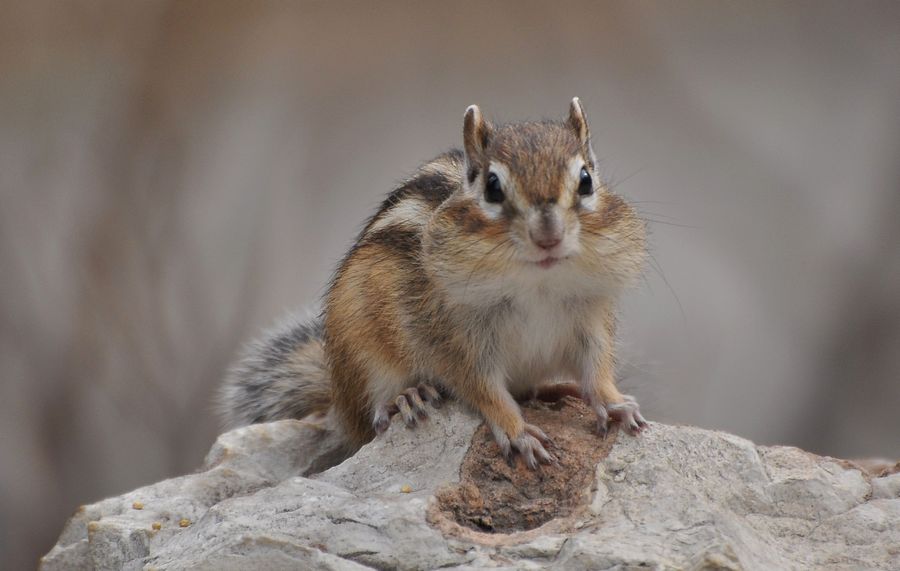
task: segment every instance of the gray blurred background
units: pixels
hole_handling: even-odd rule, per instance
[[[290,308],[314,306],[337,260],[384,193],[425,159],[460,143],[463,110],[475,102],[495,121],[564,116],[571,96],[579,95],[586,106],[605,174],[650,220],[655,261],[624,305],[621,377],[652,419],[722,429],[765,443],[789,444],[840,457],[900,456],[900,2],[483,3],[5,2],[0,24],[0,568],[32,568],[78,505],[196,468],[218,432],[210,398],[239,345]]]

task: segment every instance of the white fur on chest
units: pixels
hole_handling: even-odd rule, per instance
[[[464,287],[452,281],[441,283],[451,300],[467,308],[463,317],[479,325],[470,328],[472,340],[497,340],[496,371],[514,396],[526,396],[536,387],[546,382],[559,379],[580,380],[597,357],[589,352],[599,350],[603,323],[602,300],[610,298],[610,291],[601,277],[584,275],[563,261],[562,266],[547,271],[525,266],[498,278],[466,281]],[[508,310],[497,312],[497,307],[510,304]],[[486,326],[494,329],[488,332],[480,328]]]
[[[501,361],[506,374],[507,387],[514,393],[526,393],[531,389],[549,380],[561,377],[572,371],[574,364],[571,359],[576,351],[577,335],[582,329],[581,320],[563,300],[547,292],[535,292],[530,295],[519,297],[513,303],[513,308],[499,331]]]

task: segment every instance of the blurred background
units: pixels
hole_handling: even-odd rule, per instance
[[[141,2],[3,2],[0,21],[0,554],[4,569],[31,569],[77,506],[197,468],[219,430],[210,398],[240,345],[291,308],[314,307],[335,264],[383,195],[422,161],[461,142],[462,111],[474,102],[494,121],[564,117],[571,97],[578,94],[586,106],[604,173],[642,211],[652,231],[654,261],[623,307],[621,385],[638,396],[649,419],[727,430],[764,444],[790,444],[837,457],[900,456],[900,2],[586,2],[296,3],[147,1]]]

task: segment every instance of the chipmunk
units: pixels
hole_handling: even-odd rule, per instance
[[[632,208],[600,181],[585,112],[578,98],[572,99],[567,121],[491,125],[474,104],[464,114],[463,149],[446,152],[419,168],[413,176],[389,194],[337,268],[325,297],[322,316],[308,323],[290,322],[253,346],[226,381],[221,397],[227,423],[233,425],[332,413],[345,434],[349,450],[355,450],[386,429],[393,414],[399,413],[410,427],[428,416],[426,404],[439,405],[444,392],[454,396],[483,416],[505,457],[517,452],[530,468],[557,460],[547,449],[550,440],[539,427],[526,423],[515,399],[533,397],[548,381],[573,379],[580,395],[596,413],[599,433],[605,435],[610,420],[618,421],[634,435],[647,425],[634,398],[619,393],[614,380],[615,301],[620,292],[640,274],[646,253],[644,224]]]

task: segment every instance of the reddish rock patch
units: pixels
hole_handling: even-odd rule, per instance
[[[900,461],[896,461],[879,458],[872,458],[870,459],[858,459],[850,460],[850,467],[858,468],[865,474],[874,478],[880,478],[895,474],[900,472]]]
[[[597,462],[607,455],[615,439],[617,428],[612,428],[607,438],[600,438],[596,431],[596,416],[581,400],[566,397],[556,403],[530,402],[522,407],[526,421],[539,427],[555,441],[555,447],[548,448],[559,460],[558,465],[543,465],[536,471],[529,470],[518,457],[511,467],[502,456],[488,428],[484,424],[476,431],[470,448],[462,464],[459,484],[444,488],[437,493],[438,509],[447,517],[462,526],[483,533],[508,533],[534,529],[555,518],[567,516],[590,500],[589,494]]]

